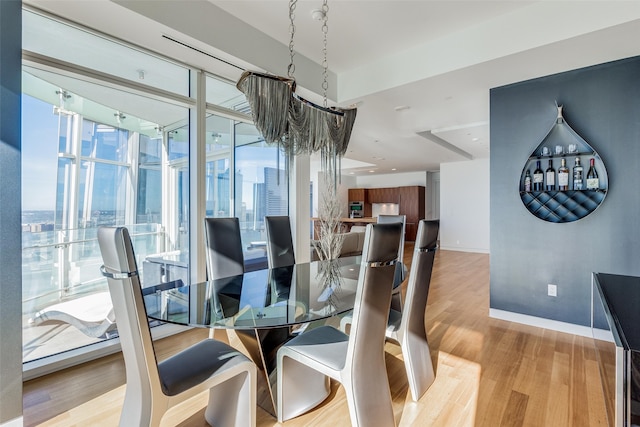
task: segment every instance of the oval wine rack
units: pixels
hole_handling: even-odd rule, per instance
[[[555,223],[563,223],[575,221],[585,217],[595,210],[604,201],[608,188],[608,178],[605,166],[600,156],[586,141],[571,128],[562,115],[562,106],[559,105],[557,118],[547,134],[531,154],[524,167],[520,179],[520,194],[522,202],[529,212],[543,220]],[[574,177],[572,170],[576,158],[580,158],[583,169],[583,179],[586,189],[586,178],[591,159],[594,159],[594,164],[599,180],[599,189],[570,190],[566,191],[555,190],[551,191],[525,191],[525,175],[528,170],[532,176],[537,161],[541,161],[541,169],[545,170],[548,162],[542,163],[543,159],[555,160],[565,158],[569,172],[570,178]],[[557,171],[560,165],[559,161],[552,167]],[[573,179],[569,179],[569,188],[572,188]]]

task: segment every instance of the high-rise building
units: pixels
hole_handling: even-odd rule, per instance
[[[288,215],[287,197],[288,193],[288,182],[285,175],[285,171],[282,169],[264,167],[265,200],[266,215]]]

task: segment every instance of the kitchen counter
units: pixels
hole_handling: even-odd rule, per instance
[[[341,232],[349,232],[352,226],[357,225],[366,225],[370,223],[377,223],[377,218],[373,217],[367,217],[363,218],[340,218],[341,226]],[[318,240],[319,236],[318,237],[320,218],[316,217],[312,217],[311,219],[314,223],[314,239]]]

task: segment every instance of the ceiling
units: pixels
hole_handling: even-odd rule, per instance
[[[467,1],[333,0],[328,2],[328,29],[329,105],[357,105],[358,113],[347,154],[342,166],[344,172],[358,175],[439,170],[441,163],[489,157],[489,90],[495,87],[640,54],[640,1],[552,1],[496,1],[474,0]],[[29,4],[234,80],[244,68],[263,70],[284,76],[289,60],[289,9],[287,0],[167,0],[152,2],[129,0],[26,0]],[[322,80],[322,23],[312,17],[312,11],[322,8],[321,0],[298,0],[295,7],[295,57],[297,86],[318,98]],[[165,34],[198,50],[167,42]]]

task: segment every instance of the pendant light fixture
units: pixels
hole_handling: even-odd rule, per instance
[[[295,12],[297,0],[289,0],[290,38],[289,46],[290,62],[287,69],[288,77],[283,77],[252,71],[244,72],[238,81],[236,86],[247,98],[255,125],[267,143],[275,143],[282,147],[289,156],[304,154],[320,153],[322,171],[332,174],[335,187],[338,181],[340,173],[340,159],[346,152],[357,112],[356,108],[327,107],[328,71],[327,54],[328,14],[327,0],[323,2],[322,9],[313,12],[322,21],[323,43],[323,106],[318,105],[296,94],[294,51],[295,27]]]

